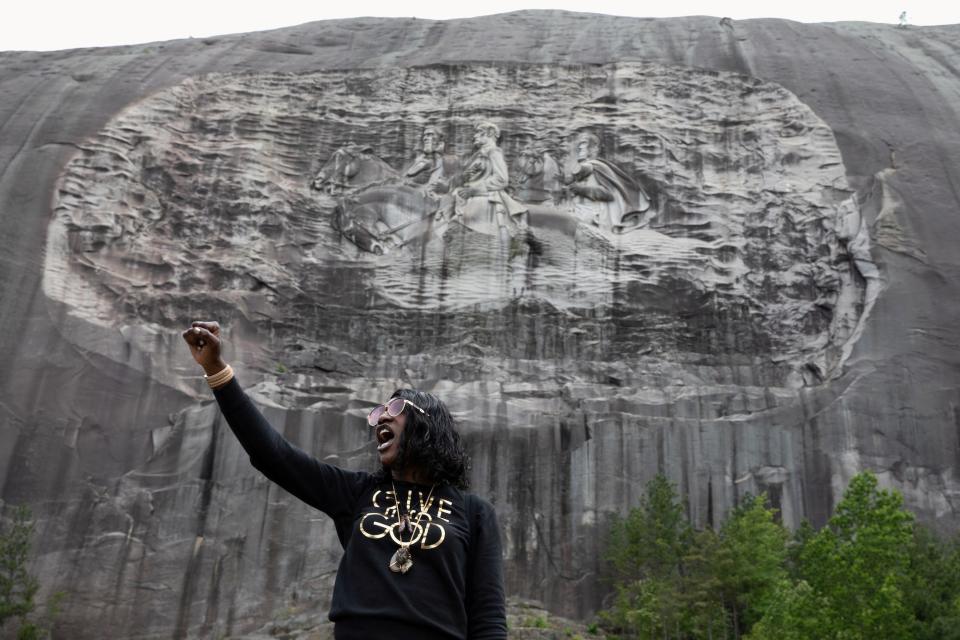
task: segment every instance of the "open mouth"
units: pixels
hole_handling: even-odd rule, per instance
[[[393,441],[395,437],[394,433],[385,425],[378,425],[376,432],[376,436],[378,443],[377,450],[381,452],[388,448]]]

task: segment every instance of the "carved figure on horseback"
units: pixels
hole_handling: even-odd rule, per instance
[[[593,226],[605,233],[620,234],[647,224],[641,214],[651,207],[646,193],[627,172],[599,157],[599,137],[586,131],[578,135],[571,158],[575,163],[567,176],[549,152],[528,142],[514,166],[519,175],[513,196],[510,192],[508,167],[498,143],[500,135],[497,125],[483,121],[475,126],[474,151],[462,168],[455,155],[446,154],[443,133],[431,126],[423,130],[417,155],[403,171],[396,171],[373,153],[373,148],[350,143],[335,150],[312,181],[312,187],[338,199],[332,222],[335,229],[362,250],[379,255],[435,234],[452,222],[481,234],[498,237],[503,241],[528,232],[528,227],[551,227],[573,236],[579,223]]]

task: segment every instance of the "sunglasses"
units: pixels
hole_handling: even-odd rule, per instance
[[[390,417],[396,417],[400,415],[408,404],[422,414],[427,415],[423,409],[410,401],[399,397],[391,398],[387,403],[374,407],[367,416],[367,421],[369,426],[374,427],[378,424],[380,418],[384,412]]]

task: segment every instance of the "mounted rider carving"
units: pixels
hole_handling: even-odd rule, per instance
[[[332,226],[362,250],[375,254],[384,254],[424,235],[431,226],[433,215],[439,208],[453,208],[453,198],[449,193],[451,178],[459,175],[459,161],[454,157],[443,153],[443,135],[433,127],[426,127],[422,134],[417,155],[402,173],[397,172],[375,155],[370,147],[361,147],[352,143],[337,149],[314,179],[312,187],[339,198],[332,217]]]
[[[520,134],[523,141],[517,158],[513,166],[513,173],[516,184],[515,197],[521,202],[531,204],[553,204],[559,201],[562,192],[561,185],[561,171],[548,148],[540,144],[529,134]]]
[[[474,142],[475,150],[461,176],[462,185],[455,190],[453,213],[461,224],[475,231],[489,235],[504,235],[511,236],[527,226],[527,208],[509,195],[506,191],[509,181],[508,169],[502,151],[497,145],[500,133],[496,124],[481,121],[475,128]]]
[[[595,225],[606,230],[621,231],[626,227],[638,226],[639,221],[629,225],[626,218],[634,219],[635,215],[647,211],[650,207],[650,201],[645,191],[631,176],[612,163],[599,157],[600,140],[594,133],[584,132],[577,136],[575,147],[577,169],[565,181],[572,212],[582,222]]]
[[[421,147],[417,156],[404,171],[403,175],[407,183],[413,186],[422,188],[427,194],[436,197],[449,192],[450,180],[460,172],[460,162],[454,155],[444,154],[445,144],[444,138],[441,132],[432,126],[427,126],[421,136]]]

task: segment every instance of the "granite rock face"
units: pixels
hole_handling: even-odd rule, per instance
[[[960,97],[954,27],[901,30],[869,24],[801,25],[782,21],[644,20],[561,13],[524,13],[448,22],[364,19],[319,23],[267,33],[101,50],[0,54],[0,202],[2,206],[0,349],[8,365],[0,374],[0,456],[4,502],[29,502],[38,516],[37,570],[47,591],[66,590],[64,622],[76,637],[99,637],[97,628],[117,629],[117,637],[205,637],[257,633],[292,612],[325,613],[340,552],[331,525],[255,472],[215,409],[177,333],[200,316],[222,321],[239,375],[278,430],[322,459],[356,468],[373,468],[373,447],[361,416],[398,386],[413,386],[440,394],[459,417],[473,457],[473,490],[494,502],[501,520],[509,593],[542,600],[555,613],[583,618],[603,604],[603,541],[610,515],[635,505],[647,480],[661,470],[688,496],[691,520],[710,527],[745,494],[767,491],[787,524],[824,521],[850,476],[867,467],[900,491],[921,519],[946,532],[960,521],[956,251]],[[476,123],[496,123],[513,198],[529,211],[529,226],[488,236],[465,224],[452,197],[410,181],[426,126],[442,135],[450,188],[468,179]],[[575,193],[587,165],[637,200],[603,223],[613,205]],[[551,169],[536,190],[522,176],[531,158]],[[579,156],[584,138],[596,140],[591,161]]]
[[[194,79],[144,100],[115,118],[70,161],[59,184],[47,247],[44,292],[87,321],[107,327],[137,326],[134,348],[149,353],[156,339],[190,323],[202,298],[228,327],[239,319],[258,330],[257,342],[287,370],[308,375],[340,364],[323,349],[333,346],[374,363],[388,350],[391,362],[357,370],[363,378],[387,377],[382,392],[408,369],[411,356],[444,365],[470,354],[481,358],[480,369],[507,369],[515,357],[556,363],[550,377],[590,378],[598,363],[633,363],[638,355],[667,365],[680,357],[716,366],[738,358],[755,369],[756,385],[796,387],[837,374],[846,344],[869,305],[864,276],[876,276],[856,202],[831,131],[809,108],[779,86],[732,74],[627,63],[595,67],[466,65],[396,68],[297,75],[215,75]],[[358,219],[359,203],[406,194],[399,175],[367,175],[378,189],[364,191],[361,176],[325,180],[362,198],[332,197],[309,189],[318,159],[331,157],[348,144],[367,150],[355,162],[372,166],[401,166],[416,155],[421,130],[429,125],[447,131],[446,153],[468,158],[474,122],[499,122],[507,161],[533,146],[565,175],[576,173],[568,138],[585,130],[605,141],[616,166],[646,184],[645,224],[608,233],[588,212],[593,202],[560,196],[543,206],[570,225],[533,226],[525,247],[519,236],[501,257],[502,239],[451,224],[406,234],[372,256],[363,240],[342,230],[357,225],[369,236],[380,220]],[[442,203],[424,197],[401,227],[417,224]],[[516,309],[535,324],[536,342],[523,335],[506,309]],[[863,243],[860,267],[847,245]],[[358,333],[350,322],[370,328]]]

